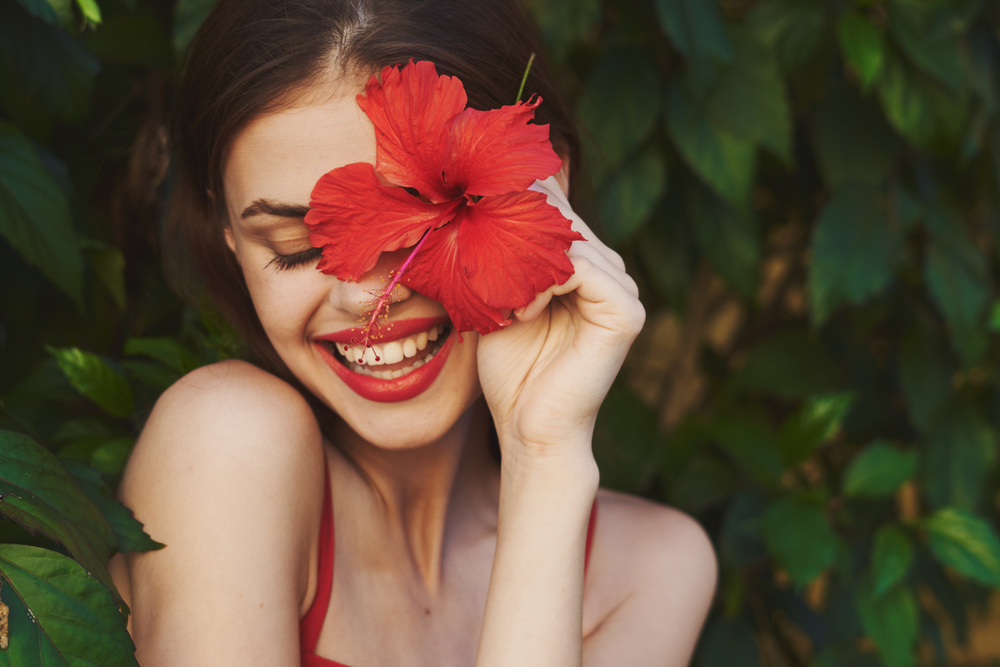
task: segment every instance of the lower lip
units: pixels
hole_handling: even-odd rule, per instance
[[[336,358],[333,353],[322,344],[315,343],[324,360],[344,383],[362,398],[378,402],[396,402],[408,400],[421,394],[428,389],[438,376],[454,344],[456,334],[453,328],[448,337],[434,357],[428,362],[407,374],[398,378],[387,380],[353,372]]]

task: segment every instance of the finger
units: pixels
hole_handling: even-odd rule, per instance
[[[600,252],[598,248],[588,243],[574,242],[568,253],[570,257],[579,256],[585,257],[607,272],[625,286],[627,290],[635,296],[638,296],[638,286],[632,277],[625,271],[623,266],[613,262],[604,253]]]

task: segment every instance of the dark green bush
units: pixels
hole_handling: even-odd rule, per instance
[[[622,253],[642,288],[649,322],[601,412],[595,447],[605,484],[674,504],[697,516],[715,540],[721,566],[719,596],[696,659],[702,667],[948,664],[952,642],[965,643],[971,615],[1000,583],[997,457],[1000,306],[995,300],[1000,229],[1000,6],[988,0],[528,0],[586,132],[593,204],[586,215]],[[0,597],[10,608],[10,648],[0,652],[0,665],[39,665],[76,642],[92,646],[95,665],[135,664],[105,563],[114,552],[157,547],[110,494],[146,414],[163,388],[197,365],[240,354],[240,344],[212,312],[182,307],[159,272],[157,234],[170,172],[166,128],[178,57],[213,0],[76,0],[8,0],[0,4],[0,513]],[[56,630],[51,609],[77,604],[80,625]],[[60,575],[70,582],[58,595],[43,592],[38,582]]]

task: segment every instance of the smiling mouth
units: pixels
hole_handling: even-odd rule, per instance
[[[367,348],[361,345],[347,345],[326,340],[318,341],[333,353],[334,358],[352,372],[385,380],[397,379],[414,371],[432,360],[441,349],[451,330],[451,325],[437,325],[425,331],[387,342],[377,343]]]

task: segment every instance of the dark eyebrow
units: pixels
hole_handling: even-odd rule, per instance
[[[245,219],[256,215],[266,214],[283,217],[299,218],[303,218],[310,209],[310,207],[302,205],[275,201],[261,198],[253,201],[241,214],[241,219]]]

